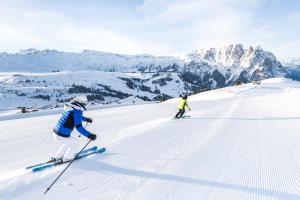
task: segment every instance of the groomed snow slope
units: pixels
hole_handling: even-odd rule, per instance
[[[124,199],[138,200],[145,199],[180,199],[184,200],[195,199],[199,200],[234,199],[238,200],[249,199],[300,199],[300,97],[300,87],[298,83],[283,79],[270,79],[257,86],[251,84],[212,91],[190,97],[190,105],[193,111],[186,113],[192,117],[182,120],[172,120],[177,104],[176,99],[160,104],[140,105],[89,111],[86,115],[94,118],[94,123],[88,126],[91,131],[97,133],[99,137],[94,144],[107,147],[108,151],[104,154],[91,157],[74,163],[45,197],[43,193],[47,187],[52,182],[63,168],[59,167],[34,174],[21,169],[28,165],[48,159],[51,155],[58,148],[51,138],[51,130],[59,115],[52,115],[4,121],[0,121],[0,199],[103,199],[107,200]],[[81,137],[82,145],[86,140]]]

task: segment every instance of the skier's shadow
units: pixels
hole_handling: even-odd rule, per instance
[[[133,176],[144,178],[155,179],[178,182],[188,184],[217,188],[232,190],[236,190],[240,192],[252,193],[257,195],[269,197],[279,199],[300,199],[300,195],[286,192],[269,189],[265,189],[249,186],[235,184],[223,182],[219,182],[206,180],[202,179],[197,179],[169,174],[163,174],[132,169],[123,168],[102,162],[94,160],[89,160],[84,163],[83,162],[79,165],[77,167],[84,170],[94,171],[98,173],[115,173],[124,175]]]

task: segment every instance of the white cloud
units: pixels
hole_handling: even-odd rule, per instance
[[[69,51],[81,51],[85,49],[92,49],[97,50],[132,54],[135,53],[143,53],[152,52],[158,54],[162,53],[161,50],[171,50],[166,46],[162,45],[156,45],[146,42],[141,42],[124,35],[106,29],[97,24],[92,25],[88,24],[79,24],[60,13],[48,10],[39,9],[30,7],[25,7],[1,2],[0,7],[0,50],[13,52],[22,49],[30,48],[45,49],[45,48]]]
[[[242,43],[246,46],[251,45],[262,45],[267,49],[273,51],[277,54],[285,57],[290,55],[295,57],[298,53],[293,44],[299,44],[300,38],[291,33],[300,33],[300,19],[299,14],[295,13],[288,14],[282,14],[284,10],[289,8],[281,7],[275,9],[272,5],[281,1],[257,0],[188,0],[184,1],[178,0],[145,0],[144,3],[137,8],[138,12],[144,15],[145,24],[152,25],[160,29],[168,28],[173,31],[170,40],[166,39],[166,42],[172,43],[172,39],[182,37],[186,38],[184,42],[180,41],[182,47],[184,51],[195,48],[218,46],[234,43]],[[266,10],[270,13],[265,14]],[[281,49],[277,49],[280,45]]]
[[[71,51],[80,51],[84,49],[90,49],[131,54],[138,53],[167,54],[184,53],[195,48],[221,46],[233,43],[242,43],[246,45],[261,45],[266,49],[273,51],[280,56],[297,56],[299,47],[300,17],[300,13],[275,14],[269,0],[179,0],[146,0],[140,5],[135,8],[131,8],[119,14],[115,12],[112,20],[107,16],[109,12],[101,12],[101,4],[94,1],[95,9],[100,12],[94,12],[92,17],[87,14],[78,15],[72,15],[61,9],[55,9],[54,4],[51,8],[45,7],[39,7],[31,1],[1,0],[0,5],[0,51],[17,51],[18,49],[31,48],[45,49],[46,48]],[[272,13],[275,17],[265,16],[265,11]],[[72,10],[72,2],[65,7]],[[117,10],[123,10],[123,7],[118,7]],[[104,8],[109,9],[109,5]],[[110,8],[115,10],[115,6]]]
[[[252,14],[241,8],[239,4],[234,0],[212,1],[207,0],[203,1],[167,1],[149,0],[139,7],[138,6],[138,11],[145,13],[145,19],[148,24],[160,24],[160,26],[171,27],[175,25],[181,25],[182,29],[179,28],[174,34],[192,36],[186,40],[191,42],[190,43],[201,46],[201,45],[209,43],[213,45],[213,43],[218,44],[230,43],[234,40],[241,40],[243,32],[248,29],[247,22],[251,17]],[[250,3],[255,3],[252,0]],[[196,47],[194,46],[190,48]]]

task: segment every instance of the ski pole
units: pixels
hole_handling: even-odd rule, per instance
[[[84,128],[86,128],[89,123],[87,122]],[[78,137],[81,137],[81,134],[79,133]]]
[[[77,156],[79,156],[81,152],[85,149],[92,140],[90,139],[87,143],[81,150],[70,162],[60,174],[52,183],[47,189],[44,193],[44,196],[51,188],[62,175],[73,162],[75,159],[76,161]]]

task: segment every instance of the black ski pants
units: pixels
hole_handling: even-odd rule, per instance
[[[181,118],[185,112],[185,109],[179,109],[179,110],[175,116],[175,118]]]

